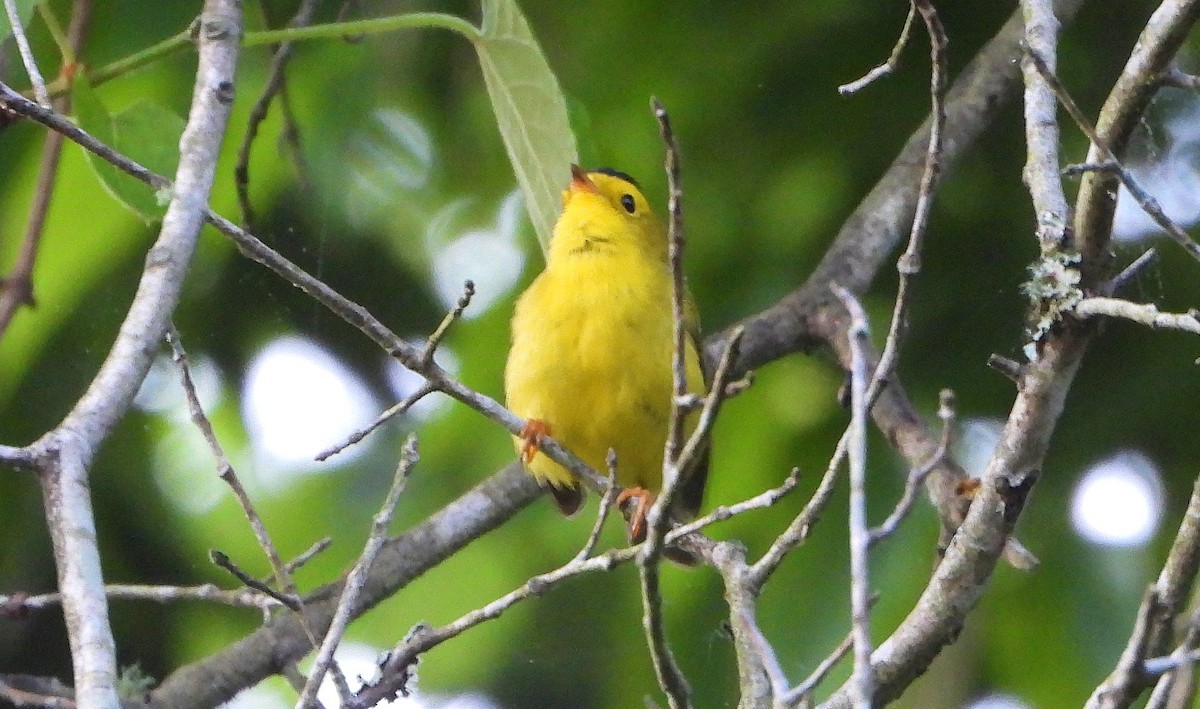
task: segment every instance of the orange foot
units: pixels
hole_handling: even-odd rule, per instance
[[[539,419],[529,419],[520,432],[520,437],[523,441],[521,449],[521,459],[528,466],[539,451],[543,437],[551,435],[551,428],[549,424]]]
[[[649,510],[655,500],[655,495],[642,487],[622,488],[616,499],[616,503],[619,509],[625,510],[626,503],[632,500],[637,500],[631,513],[627,513],[628,527],[628,535],[631,543],[639,543],[644,540],[646,529],[646,518]]]

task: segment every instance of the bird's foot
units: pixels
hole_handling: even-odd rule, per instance
[[[539,451],[542,439],[551,434],[551,428],[549,424],[539,419],[529,419],[519,433],[523,443],[521,447],[520,456],[523,462],[528,466]]]
[[[644,540],[646,532],[646,518],[650,508],[656,499],[654,494],[644,488],[638,487],[622,488],[618,494],[616,500],[617,507],[626,515],[628,536],[631,543],[639,543]],[[627,511],[627,507],[632,500],[632,509]]]

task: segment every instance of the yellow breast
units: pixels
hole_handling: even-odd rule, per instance
[[[661,471],[672,400],[672,345],[671,278],[666,262],[665,235],[622,233],[622,223],[596,211],[605,207],[567,196],[567,207],[555,231],[547,267],[518,300],[512,324],[512,343],[505,378],[508,407],[519,416],[548,423],[552,437],[602,474],[610,447],[617,453],[618,481],[622,487],[639,486],[655,492],[661,488]],[[569,472],[539,452],[528,466],[534,476],[564,488],[575,483]],[[690,391],[703,393],[704,384],[694,343],[688,338],[686,365]],[[659,242],[646,249],[649,238]]]

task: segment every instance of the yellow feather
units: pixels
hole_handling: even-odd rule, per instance
[[[603,474],[609,448],[617,452],[618,482],[622,487],[641,487],[655,493],[661,489],[663,455],[671,411],[673,346],[672,339],[671,282],[666,234],[637,187],[621,177],[601,172],[578,173],[564,196],[564,210],[553,232],[545,269],[519,298],[512,322],[512,342],[505,377],[508,408],[524,419],[542,421],[550,427],[550,436]],[[686,369],[690,392],[703,393],[706,387],[696,347],[695,311],[689,300]],[[571,473],[538,452],[527,467],[541,481],[564,489],[577,485]],[[689,433],[696,421],[693,414],[686,428]],[[519,450],[523,439],[515,438]]]

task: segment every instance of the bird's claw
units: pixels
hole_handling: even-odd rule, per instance
[[[551,434],[551,428],[549,424],[539,419],[529,419],[520,432],[520,437],[523,441],[520,452],[521,459],[526,465],[530,464],[539,451],[542,439]]]
[[[625,510],[626,503],[632,500],[636,500],[631,512],[627,512],[628,528],[628,535],[631,543],[639,543],[644,540],[646,531],[646,517],[655,499],[655,495],[642,487],[623,488],[617,495],[616,502],[619,509]]]

